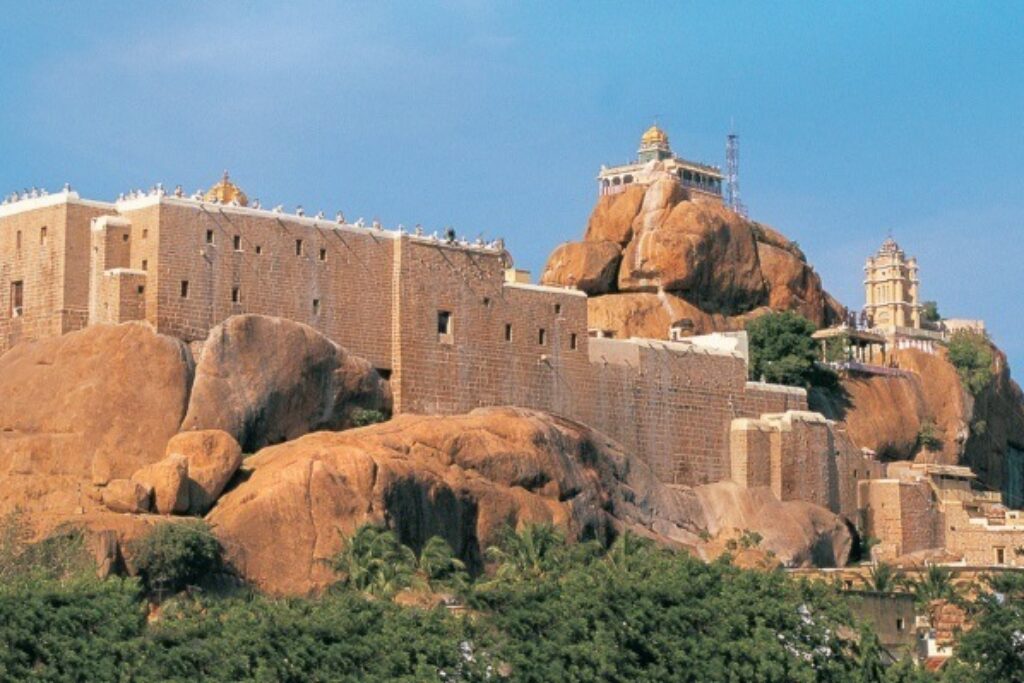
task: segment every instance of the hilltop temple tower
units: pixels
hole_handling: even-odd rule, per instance
[[[697,195],[721,201],[723,175],[719,167],[682,159],[672,152],[667,133],[655,124],[643,133],[635,160],[626,164],[609,167],[602,165],[597,177],[598,183],[599,195],[617,194],[633,184],[645,185],[651,183],[652,173],[655,169],[666,171],[676,177],[681,185]]]
[[[915,257],[907,258],[904,252],[891,237],[886,239],[875,254],[867,259],[865,267],[865,298],[864,313],[870,327],[879,328],[921,328],[921,308],[919,297],[918,265]]]

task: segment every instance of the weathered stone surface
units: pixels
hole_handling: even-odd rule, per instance
[[[826,307],[820,278],[808,264],[791,251],[758,241],[757,250],[761,271],[766,281],[770,284],[768,304],[773,310],[791,310],[799,313],[819,326],[824,325]]]
[[[619,289],[623,291],[642,291],[660,288],[679,293],[706,311],[727,314],[743,313],[766,302],[766,288],[759,266],[755,240],[747,222],[718,203],[685,201],[676,204],[664,215],[652,220],[652,224],[635,231],[635,237],[625,249],[619,273]]]
[[[616,243],[608,241],[598,242],[571,242],[561,245],[551,254],[540,280],[541,285],[573,286],[591,295],[603,294],[613,290],[615,286],[621,253],[621,249]]]
[[[187,499],[188,512],[202,514],[211,506],[237,471],[242,462],[241,448],[231,435],[220,430],[202,430],[179,433],[168,442],[166,452],[166,460],[176,460],[181,459],[185,461],[188,478]]]
[[[746,489],[732,482],[724,481],[698,487],[694,490],[702,506],[708,532],[720,541],[709,544],[709,552],[713,555],[725,550],[721,540],[739,537],[744,531],[756,532],[762,536],[760,549],[773,552],[778,560],[788,567],[822,566],[843,566],[848,559],[853,539],[841,518],[824,508],[802,501],[778,501],[767,487]]]
[[[571,537],[592,536],[605,539],[622,528],[699,550],[699,531],[708,527],[704,517],[708,504],[691,488],[662,486],[643,462],[623,453],[618,445],[585,426],[542,413],[510,408],[489,408],[458,416],[401,416],[388,423],[340,433],[321,432],[265,449],[246,461],[246,479],[222,497],[207,517],[226,549],[230,560],[250,582],[274,594],[302,593],[324,587],[334,578],[324,561],[340,550],[342,537],[367,522],[386,523],[406,543],[417,549],[432,535],[442,535],[471,566],[478,567],[482,552],[506,525],[548,521],[565,528]],[[823,543],[825,512],[821,519],[796,504],[781,506],[793,526],[775,545],[799,562],[813,554],[809,545]],[[755,517],[770,521],[776,509],[763,512],[767,502],[736,493]]]
[[[0,515],[17,508],[28,514],[44,511],[73,515],[89,509],[103,509],[98,492],[93,495],[93,482],[101,486],[113,480],[129,478],[136,470],[161,458],[166,442],[177,430],[186,407],[192,364],[187,348],[176,339],[157,334],[145,323],[99,325],[58,337],[18,345],[0,358],[0,492]]]
[[[153,511],[162,514],[185,513],[189,508],[189,461],[183,454],[174,453],[157,462],[142,468],[132,475],[132,480],[153,489]]]
[[[598,201],[589,220],[585,233],[584,241],[610,241],[624,246],[632,236],[632,222],[639,212],[645,196],[645,188],[639,185],[635,185],[618,194],[602,196]]]
[[[716,331],[742,330],[749,320],[770,311],[766,306],[739,316],[727,316],[707,313],[684,299],[666,292],[658,293],[620,293],[588,298],[588,323],[591,328],[611,331],[616,338],[642,337],[658,339],[667,337],[671,323],[681,320],[692,320],[694,334],[704,334]]]
[[[242,315],[229,318],[212,330],[203,349],[182,430],[221,429],[232,435],[247,453],[267,445],[288,440],[319,429],[341,429],[351,426],[353,411],[362,408],[390,412],[390,391],[388,385],[367,361],[350,354],[309,326],[284,319],[255,315]]]
[[[114,512],[131,513],[141,513],[149,511],[151,501],[152,489],[139,483],[126,479],[113,479],[106,484],[101,494],[103,504],[110,510]]]

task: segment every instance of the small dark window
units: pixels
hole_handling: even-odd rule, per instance
[[[233,247],[235,251],[242,251],[241,239],[240,235],[234,235],[233,240]]]
[[[896,620],[896,627],[897,631],[903,631],[904,629],[905,623],[903,618],[899,616]]]
[[[39,241],[40,245],[45,245],[47,237],[47,227],[43,226],[40,230],[40,239]]]
[[[142,239],[147,239],[148,237],[148,229],[143,228],[145,229],[142,230]]]
[[[570,333],[570,350],[577,350],[577,333]]]
[[[538,345],[546,345],[546,331],[544,328],[540,328],[538,336]]]
[[[314,315],[319,315],[320,311],[320,299],[313,299],[313,311]]]
[[[140,286],[137,286],[137,294],[141,295],[142,294],[144,293],[145,289],[146,288],[142,285],[138,285]]]
[[[488,297],[484,297],[482,301],[484,307],[490,307],[491,303],[491,299]]]
[[[22,233],[19,229],[16,234],[16,247],[19,251],[20,250],[22,246]]]
[[[17,317],[22,315],[23,311],[23,281],[13,281],[11,284],[11,300],[10,317]]]
[[[1000,565],[1005,564],[1005,549],[1001,547],[997,547],[995,550],[995,564]]]
[[[128,242],[130,238],[130,235],[127,233],[123,233],[122,236],[122,241],[124,242]]]
[[[263,250],[261,245],[257,245],[255,248],[255,252],[257,255],[261,255]]]
[[[512,323],[506,323],[504,333],[504,338],[506,342],[512,341]]]
[[[214,231],[212,230],[207,230],[206,233],[206,243],[211,245],[214,244]]]
[[[301,256],[303,252],[302,253],[303,242],[300,238],[295,241],[295,253],[297,256]]]
[[[443,311],[438,311],[437,318],[437,330],[439,335],[444,336],[448,336],[452,334],[452,312],[441,310]]]
[[[236,286],[232,288],[231,299],[232,297],[232,303],[239,303],[240,299],[240,288]]]
[[[148,270],[148,260],[143,259],[141,263],[141,268],[144,272]]]
[[[325,248],[320,248],[319,251],[319,260],[322,261],[326,261],[327,251]]]
[[[185,280],[181,280],[180,294],[181,298],[188,298],[189,292],[189,281]]]
[[[561,304],[557,302],[554,306],[554,311],[557,316],[561,313]]]

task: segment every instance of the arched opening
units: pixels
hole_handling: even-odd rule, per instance
[[[627,174],[624,178],[623,180],[623,184],[628,184],[633,182],[633,176]]]
[[[612,179],[612,186],[616,186],[620,185],[621,179],[620,181],[620,177],[616,177]]]

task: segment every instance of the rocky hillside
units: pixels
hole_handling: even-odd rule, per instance
[[[711,558],[724,547],[724,540],[754,530],[764,537],[762,550],[791,565],[844,563],[852,543],[845,525],[829,511],[800,502],[783,502],[724,483],[691,489],[658,484],[648,466],[591,428],[542,413],[512,408],[488,408],[457,416],[403,416],[378,424],[349,430],[360,410],[386,414],[391,399],[388,385],[369,365],[302,324],[257,316],[238,316],[213,329],[196,363],[189,347],[137,323],[93,327],[57,338],[21,345],[0,358],[0,515],[18,511],[38,537],[68,523],[86,530],[105,570],[132,569],[133,542],[155,524],[204,515],[225,548],[228,560],[243,579],[273,594],[302,594],[325,587],[334,579],[324,562],[340,549],[344,536],[365,522],[384,523],[415,549],[433,535],[443,535],[470,566],[479,569],[482,552],[505,526],[550,520],[573,537],[609,540],[625,528]]]
[[[619,336],[667,337],[670,323],[689,318],[696,333],[742,328],[748,319],[770,310],[795,310],[822,327],[842,317],[842,307],[823,290],[821,281],[796,244],[769,227],[743,218],[716,202],[692,196],[670,176],[665,174],[648,186],[629,186],[623,193],[601,196],[590,218],[583,241],[561,244],[551,255],[540,280],[544,284],[578,287],[589,295],[590,326],[614,331]]]

